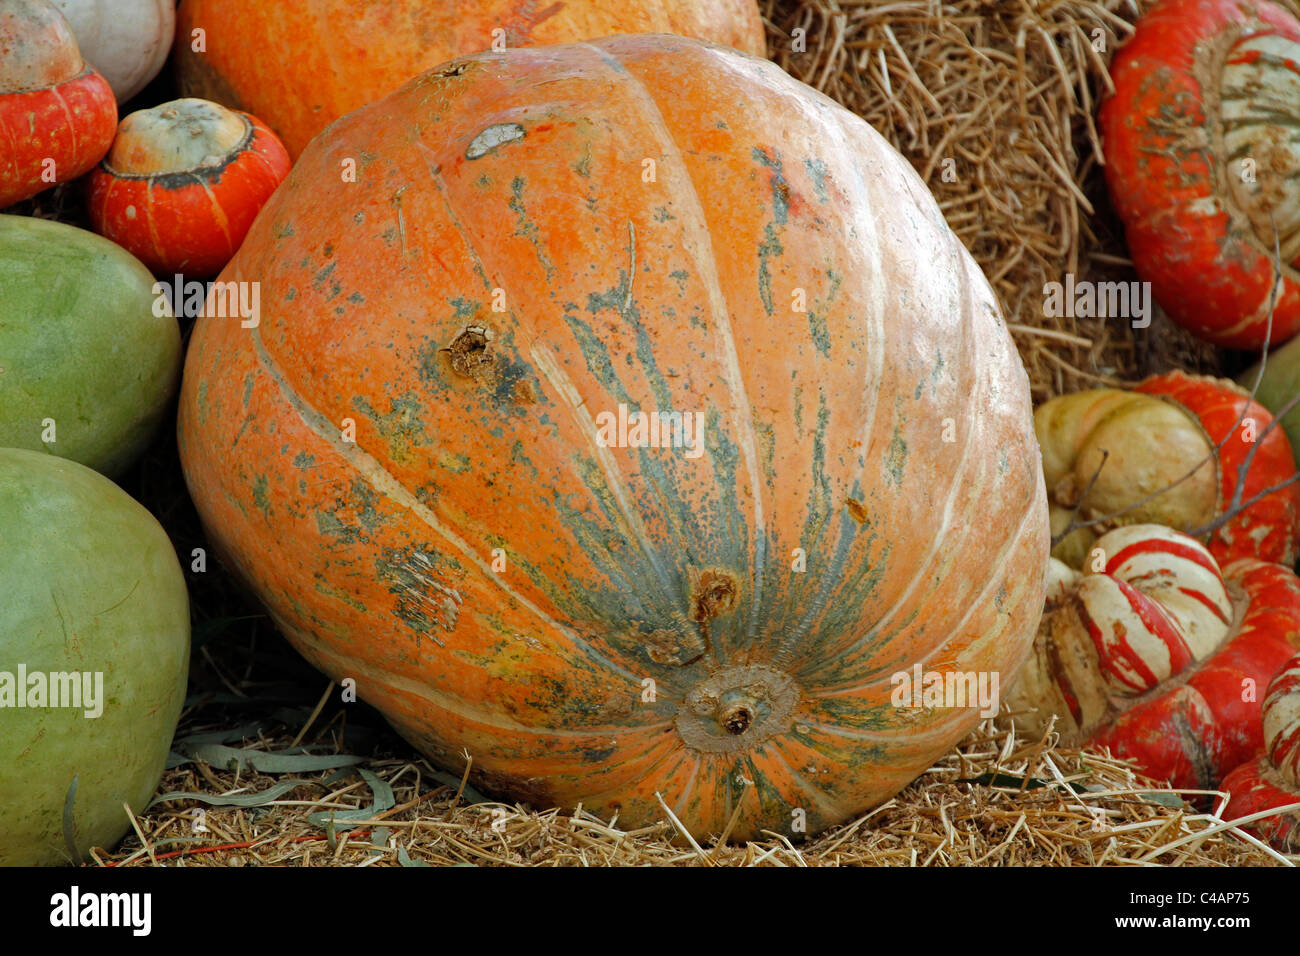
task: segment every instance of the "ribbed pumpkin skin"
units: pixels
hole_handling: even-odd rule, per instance
[[[864,123],[764,61],[678,37],[620,37],[584,44],[468,57],[341,121],[312,145],[265,208],[222,279],[262,282],[261,326],[201,317],[191,340],[180,411],[180,449],[191,491],[217,546],[263,598],[292,643],[328,675],[346,677],[414,743],[441,764],[463,768],[466,748],[481,786],[543,805],[583,806],[631,825],[662,817],[656,791],[695,834],[722,831],[739,801],[734,837],[795,826],[801,808],[811,833],[892,796],[978,720],[976,710],[894,708],[890,676],[919,662],[928,670],[996,671],[1006,688],[1025,655],[1041,612],[1048,545],[1047,510],[1025,376],[987,284],[911,168]],[[595,417],[619,407],[703,413],[705,449],[599,447]],[[484,153],[484,129],[517,122],[523,134]],[[484,352],[446,351],[471,326],[488,330]],[[739,735],[723,726],[743,705],[754,719]],[[338,182],[344,158],[360,158],[358,183]],[[656,160],[656,182],[642,182],[643,157]],[[805,293],[808,313],[791,311],[793,289]],[[355,420],[355,444],[341,440],[345,419]],[[490,309],[497,287],[508,311]]]
[[[1203,339],[1227,347],[1256,349],[1267,339],[1277,345],[1300,331],[1300,288],[1295,267],[1300,263],[1300,157],[1295,136],[1300,117],[1300,22],[1281,6],[1262,0],[1164,0],[1143,14],[1134,37],[1118,51],[1109,69],[1115,92],[1101,104],[1098,116],[1106,157],[1105,173],[1112,201],[1123,222],[1135,267],[1171,318]],[[1274,222],[1279,232],[1283,277],[1269,338],[1268,307],[1273,280]],[[1255,182],[1245,183],[1238,159],[1255,160]]]
[[[455,57],[489,50],[499,29],[508,48],[567,43],[616,34],[672,33],[725,44],[761,57],[765,52],[764,31],[756,0],[566,0],[562,3],[539,3],[528,0],[263,0],[245,4],[223,0],[185,0],[179,10],[176,50],[182,95],[210,99],[260,116],[279,135],[295,160],[312,137],[335,119],[392,92],[418,74]],[[206,53],[193,51],[193,30],[205,30]]]

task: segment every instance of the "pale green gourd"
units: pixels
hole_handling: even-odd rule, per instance
[[[184,699],[190,646],[188,599],[184,576],[168,536],[149,512],[106,478],[78,464],[39,452],[0,448],[0,865],[50,865],[70,861],[69,837],[79,856],[93,846],[112,847],[130,828],[123,804],[142,812],[158,785]],[[31,674],[74,673],[102,675],[102,693],[96,702],[80,699],[80,707],[19,705],[17,679],[20,666]],[[65,839],[65,804],[74,778],[77,785],[69,812],[73,828]]]
[[[37,450],[77,461],[112,477],[121,473],[143,451],[168,407],[178,381],[181,354],[179,330],[166,299],[154,294],[154,277],[137,259],[115,244],[92,233],[61,223],[28,217],[0,216],[0,446]]]

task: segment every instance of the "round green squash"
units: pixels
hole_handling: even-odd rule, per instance
[[[1282,346],[1270,350],[1256,397],[1257,401],[1275,415],[1300,392],[1300,337],[1295,337]],[[1296,406],[1281,420],[1281,426],[1289,439],[1292,451],[1300,468],[1300,405]],[[1237,383],[1248,390],[1253,388],[1259,367],[1257,363],[1237,378]]]
[[[40,452],[0,448],[0,865],[53,865],[71,859],[70,841],[80,856],[91,846],[112,847],[130,827],[123,803],[143,811],[160,779],[184,699],[190,648],[188,598],[183,573],[167,535],[151,514],[108,479],[76,463]],[[71,831],[65,839],[65,806],[75,779],[70,809]],[[43,682],[44,699],[34,696]],[[77,675],[73,681],[50,676]]]
[[[130,465],[145,447],[168,406],[177,384],[181,357],[179,330],[166,298],[154,295],[154,278],[142,263],[116,244],[87,231],[46,219],[0,215],[0,446],[44,450],[114,477]]]

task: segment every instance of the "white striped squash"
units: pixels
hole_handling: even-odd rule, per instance
[[[1114,530],[1097,539],[1081,575],[1072,584],[1063,573],[1049,579],[1060,604],[1045,615],[1029,662],[1009,697],[1013,710],[1034,709],[1018,718],[1024,730],[1041,734],[1053,713],[1059,717],[1058,728],[1070,735],[1088,734],[1112,712],[1111,696],[1132,697],[1145,693],[1215,651],[1227,636],[1234,610],[1216,561],[1197,540],[1160,525],[1131,525]]]
[[[1264,735],[1270,760],[1280,775],[1293,786],[1300,787],[1300,656],[1297,656],[1272,683],[1264,703]]]

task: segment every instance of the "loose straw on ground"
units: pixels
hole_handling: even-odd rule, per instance
[[[328,771],[260,807],[205,807],[206,833],[190,833],[194,802],[178,797],[135,815],[135,832],[113,854],[97,850],[91,855],[98,865],[262,865],[737,866],[926,865],[1189,866],[1296,865],[1300,858],[1277,853],[1241,829],[1242,823],[1199,811],[1191,803],[1217,792],[1168,790],[1138,776],[1128,765],[1105,754],[1058,747],[1054,735],[1032,740],[1018,737],[1005,717],[986,722],[895,798],[849,822],[812,838],[773,832],[747,845],[693,838],[663,800],[661,820],[632,830],[580,808],[568,811],[479,802],[462,775],[447,775],[416,759],[378,757],[361,765],[392,787],[394,806],[338,826],[333,844],[318,815],[323,805],[360,811],[373,806],[373,790],[354,773],[320,801],[309,799],[306,790],[340,772]],[[188,765],[167,772],[161,790],[212,794],[259,793],[281,781],[280,777],[244,770],[235,786],[235,771]],[[259,747],[286,749],[295,732],[287,727],[282,738],[262,737]]]

